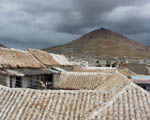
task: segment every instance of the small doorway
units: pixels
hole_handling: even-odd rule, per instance
[[[22,86],[22,78],[20,77],[16,77],[16,82],[15,87],[17,88],[21,88]]]
[[[47,75],[46,76],[46,85],[47,89],[50,89],[53,85],[53,74],[49,74]]]

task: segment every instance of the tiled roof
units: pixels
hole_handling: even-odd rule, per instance
[[[114,73],[117,69],[115,68],[101,67],[83,67],[77,66],[73,66],[73,71],[76,72],[99,72],[110,73],[110,74]]]
[[[67,59],[65,56],[56,54],[49,53],[45,51],[34,49],[28,49],[29,52],[42,63],[47,66],[51,66],[54,65],[52,66],[59,65],[71,65],[71,64]]]
[[[28,49],[28,51],[19,50],[15,49],[1,48],[0,49],[0,68],[42,68],[46,66],[64,66],[71,65],[71,64],[67,59],[65,56],[61,55],[54,54],[50,54],[44,51],[33,49]]]
[[[126,76],[137,75],[137,74],[127,68],[123,68],[121,69],[117,69],[119,72]]]
[[[72,65],[64,55],[55,54],[51,53],[49,53],[53,58],[59,65],[67,66],[70,65],[68,66]]]
[[[26,89],[8,88],[1,86],[0,87],[0,120],[80,120],[78,119],[83,120],[84,117],[98,106],[99,106],[108,101],[113,95],[113,93],[104,91],[98,91],[84,90],[80,91],[80,90],[73,91],[65,90],[67,91],[61,90],[57,90],[59,91],[53,90],[49,90],[45,91]]]
[[[25,67],[28,68],[39,68],[44,67],[39,61],[32,56],[29,52],[20,50],[12,49],[4,48],[0,48],[0,68],[25,68]]]
[[[100,109],[96,109],[85,119],[88,120],[150,120],[150,94],[146,91],[133,83],[129,83],[131,84],[129,85],[123,89],[108,102],[102,107],[101,105],[99,108]]]
[[[113,89],[120,88],[127,84],[127,83],[131,81],[124,76],[118,72],[119,73],[110,74],[104,73],[88,72],[62,72],[60,76],[58,81],[55,81],[54,85],[56,88],[67,89],[86,89],[90,90],[97,89],[102,89],[106,90]]]
[[[117,71],[118,71],[122,74],[126,76],[136,75],[138,75],[127,68],[117,68],[103,67],[87,67],[73,66],[73,71],[76,72],[100,72],[113,74],[114,73]]]
[[[56,65],[58,65],[58,62],[55,60],[53,58],[50,54],[45,51],[43,51],[35,49],[28,49],[29,52],[37,59],[42,63],[47,66]]]
[[[71,90],[73,91],[67,90],[44,90],[18,89],[14,89],[0,86],[0,120],[150,120],[150,95],[148,92],[131,82],[125,86],[118,92],[114,92],[99,90]]]
[[[119,72],[117,71],[115,74],[111,75],[111,77],[104,79],[106,80],[102,83],[104,84],[99,85],[96,89],[95,87],[95,90],[108,90],[115,91],[119,91],[125,86],[132,82],[132,80],[127,78],[127,77],[123,75]]]

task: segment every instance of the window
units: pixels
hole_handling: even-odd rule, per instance
[[[10,78],[10,86],[12,89],[12,75]]]
[[[22,78],[20,77],[16,77],[16,82],[15,86],[18,88],[21,88],[22,86]]]

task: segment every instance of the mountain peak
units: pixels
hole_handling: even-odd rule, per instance
[[[109,29],[102,27],[101,26],[100,30],[105,31],[111,31]]]
[[[91,33],[108,33],[112,32],[112,31],[106,28],[101,27],[103,28],[97,29],[92,31]]]
[[[119,33],[111,31],[112,30],[107,29],[102,27],[102,28],[97,29],[92,31],[77,39],[71,42],[64,45],[58,46],[54,48],[45,49],[48,50],[46,51],[52,52],[69,55],[75,55],[79,54],[80,55],[81,53],[88,56],[94,55],[95,56],[105,55],[110,56],[121,56],[140,57],[150,57],[150,56],[146,50],[146,46],[143,45],[135,41],[131,40],[124,36]],[[149,51],[148,47],[147,46],[147,51]]]
[[[110,30],[106,28],[103,28],[103,27],[99,29],[96,29],[84,35],[84,36],[89,37],[95,37],[93,38],[98,37],[102,37],[100,36],[106,37],[110,35],[115,34],[115,32],[113,32]]]

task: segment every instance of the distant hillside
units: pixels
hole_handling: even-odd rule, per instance
[[[0,44],[0,47],[6,47],[4,45]]]
[[[146,46],[146,51],[150,52],[150,46]]]
[[[63,54],[68,55],[78,54],[87,55],[95,55],[100,56],[98,55],[116,56],[120,56],[139,57],[150,57],[150,54],[148,54],[148,50],[150,52],[149,48],[140,43],[137,42],[133,40],[131,40],[124,36],[120,34],[104,28],[100,28],[102,29],[98,29],[86,34],[80,38],[77,39],[69,43],[63,45],[45,49],[46,51],[51,52]]]

